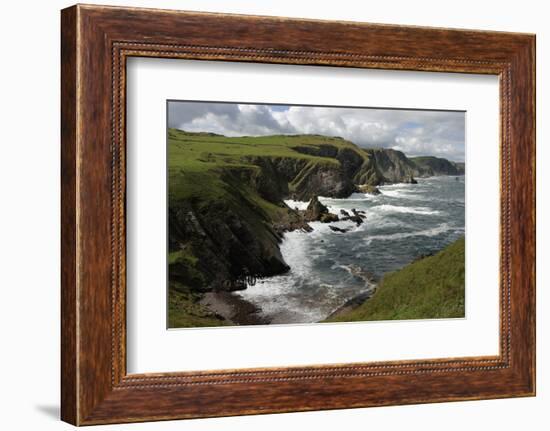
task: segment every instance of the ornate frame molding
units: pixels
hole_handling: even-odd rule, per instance
[[[534,283],[535,223],[534,154],[534,36],[528,35],[254,17],[79,5],[62,11],[62,341],[62,419],[74,424],[89,424],[382,405],[533,395],[535,370]],[[229,61],[494,74],[500,76],[501,130],[501,213],[500,352],[498,356],[259,369],[126,375],[125,262],[126,59],[130,56]],[[338,40],[307,41],[308,34],[338,33]],[[259,395],[254,401],[245,395],[252,390]],[[221,29],[217,32],[202,31],[208,25]],[[259,27],[272,30],[255,37]],[[276,37],[277,30],[284,29],[285,38]]]

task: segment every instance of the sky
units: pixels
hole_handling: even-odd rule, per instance
[[[168,126],[194,132],[210,132],[230,136],[255,136],[279,134],[316,134],[341,137],[365,148],[391,148],[402,151],[408,156],[418,156],[425,155],[443,157],[460,163],[465,160],[465,113],[453,111],[429,111],[390,109],[325,107],[254,104],[172,101],[168,102]]]

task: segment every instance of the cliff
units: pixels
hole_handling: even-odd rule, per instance
[[[420,169],[411,159],[407,158],[403,152],[391,149],[369,149],[364,150],[373,160],[375,166],[380,178],[380,183],[413,182],[415,176],[425,176],[423,169]]]
[[[430,176],[453,175],[465,175],[465,163],[453,162],[443,158],[439,158],[431,156],[423,156],[421,157],[411,157],[410,159],[417,167],[418,171],[417,176]]]

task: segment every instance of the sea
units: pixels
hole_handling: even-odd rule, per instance
[[[322,320],[351,299],[359,295],[367,295],[375,289],[377,283],[384,274],[401,268],[418,258],[435,253],[465,234],[465,177],[439,176],[418,179],[418,184],[396,184],[380,186],[381,195],[356,193],[347,198],[341,199],[319,197],[320,201],[333,213],[339,214],[342,209],[350,213],[352,209],[365,212],[364,224],[358,225],[351,221],[340,221],[329,224],[318,222],[311,222],[312,232],[295,231],[286,233],[280,247],[284,259],[291,269],[286,274],[257,280],[255,284],[235,294],[257,306],[264,318],[272,324],[288,324],[313,323]],[[287,204],[292,208],[305,209],[309,202],[287,200]],[[334,232],[329,226],[339,227],[347,232]]]

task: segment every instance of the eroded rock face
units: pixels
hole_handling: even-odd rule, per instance
[[[383,178],[380,183],[411,182],[407,179],[420,175],[420,171],[417,165],[408,158],[400,151],[389,149],[368,149],[367,152],[372,158],[379,172]]]
[[[302,171],[298,173],[291,185],[293,188],[293,195],[296,200],[307,201],[316,196],[322,196],[340,198],[348,197],[353,192],[355,187],[353,182],[338,164],[320,164],[316,163],[305,167]]]
[[[197,208],[190,203],[183,203],[177,207],[172,205],[169,210],[170,241],[169,252],[179,252],[183,255],[171,261],[169,270],[171,278],[198,291],[235,290],[247,288],[243,280],[245,276],[260,277],[276,275],[288,271],[289,267],[285,262],[279,249],[280,235],[267,219],[263,221],[244,215],[253,208],[246,208],[247,203],[243,200],[241,209],[218,202],[208,206]],[[191,258],[185,258],[188,254]]]
[[[251,185],[263,198],[272,202],[277,202],[289,197],[306,202],[315,196],[322,196],[343,198],[349,196],[355,189],[353,177],[343,166],[331,158],[332,162],[322,163],[305,159],[258,157],[246,159],[261,169],[248,179]]]
[[[288,197],[306,202],[316,196],[343,198],[356,191],[364,193],[379,194],[380,192],[376,186],[381,184],[402,182],[416,184],[415,177],[455,174],[463,173],[464,169],[461,164],[442,159],[428,157],[424,158],[408,158],[400,151],[389,149],[378,149],[342,148],[327,144],[321,144],[317,146],[299,146],[292,148],[298,152],[327,160],[310,160],[302,158],[248,156],[246,160],[260,168],[255,174],[251,174],[249,181],[262,197],[272,202],[280,201]]]

